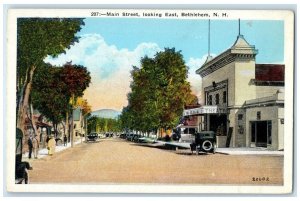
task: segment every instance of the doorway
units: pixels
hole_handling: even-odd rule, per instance
[[[255,144],[256,147],[267,147],[268,144],[272,144],[272,140],[271,136],[272,132],[272,122],[270,121],[252,121],[251,124],[251,143]]]
[[[210,123],[209,130],[212,131],[216,132],[217,135],[223,136],[227,135],[227,115],[210,115]]]

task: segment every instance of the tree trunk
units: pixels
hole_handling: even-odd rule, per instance
[[[67,110],[66,115],[66,120],[65,133],[67,135],[68,139],[68,141],[70,141],[69,134],[69,114]]]
[[[25,130],[26,132],[25,126],[25,122],[27,114],[29,103],[29,98],[32,86],[33,75],[36,68],[35,66],[30,66],[32,67],[28,68],[26,74],[24,83],[19,94],[16,95],[18,95],[17,104],[17,123],[16,127],[22,130],[23,134],[23,146],[25,142]]]
[[[53,122],[54,131],[54,135],[55,139],[56,139],[58,135],[57,128],[57,123],[55,122]]]
[[[63,126],[63,130],[64,134],[63,132],[63,138],[65,134],[66,136],[66,127],[64,123],[62,122],[61,121],[62,128]]]
[[[33,129],[35,135],[38,135],[37,128],[36,129],[36,124],[33,114],[33,108],[31,103],[30,105],[27,116],[30,122]]]

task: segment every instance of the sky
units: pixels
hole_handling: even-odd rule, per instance
[[[104,18],[85,18],[85,25],[77,34],[80,38],[79,42],[66,51],[66,54],[62,54],[56,58],[47,57],[45,61],[58,66],[70,61],[74,64],[79,64],[87,67],[91,73],[92,81],[88,89],[84,92],[84,96],[92,107],[93,111],[100,109],[114,109],[120,111],[127,105],[127,95],[130,90],[130,71],[134,65],[140,67],[140,59],[146,55],[152,58],[158,51],[162,51],[165,47],[174,48],[182,53],[186,64],[189,68],[188,80],[191,84],[192,92],[200,98],[201,91],[201,77],[194,72],[204,63],[208,53],[208,20],[168,19]],[[261,20],[257,21],[241,20],[240,29],[242,34],[248,43],[258,49],[258,54],[256,57],[256,63],[283,63],[284,33],[284,21]],[[210,51],[212,56],[218,55],[232,46],[237,38],[238,32],[238,20],[211,20],[210,41]]]

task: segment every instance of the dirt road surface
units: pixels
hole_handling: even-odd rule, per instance
[[[49,156],[36,160],[29,161],[34,169],[29,172],[30,176],[30,183],[34,184],[41,183],[57,183],[61,184],[66,183],[75,184],[124,183],[147,183],[170,184],[233,184],[276,185],[283,185],[283,156],[243,155],[225,155],[221,154],[193,155],[187,150],[174,151],[148,147],[115,138],[111,139],[104,139],[96,143],[83,143],[72,148],[63,151],[52,156]]]

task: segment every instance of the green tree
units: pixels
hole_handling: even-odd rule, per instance
[[[52,122],[57,134],[57,125],[64,119],[68,120],[65,115],[72,110],[72,106],[70,103],[70,99],[72,94],[76,94],[76,97],[82,95],[84,90],[89,86],[90,81],[90,77],[89,73],[85,67],[67,64],[63,67],[53,67],[49,64],[37,69],[34,77],[33,82],[31,96],[34,108],[38,109],[38,110]],[[84,115],[90,112],[90,107],[87,102],[88,101],[81,98],[78,98],[76,104],[77,106],[81,107]],[[73,84],[77,82],[77,85]]]
[[[43,61],[48,55],[57,56],[62,53],[68,48],[76,42],[78,42],[78,37],[74,35],[79,31],[84,23],[82,18],[18,18],[17,25],[17,112],[17,128],[21,129],[24,133],[25,120],[29,105],[30,105],[29,99],[32,86],[33,77],[36,69],[43,65]]]
[[[99,118],[95,116],[90,116],[92,117],[88,118],[88,123],[87,128],[88,126],[88,133],[93,132],[98,132],[97,129],[98,120]]]
[[[122,128],[127,128],[133,130],[137,130],[145,132],[156,131],[160,128],[168,129],[172,128],[177,124],[185,106],[198,101],[195,95],[191,94],[190,84],[187,80],[188,68],[185,64],[183,57],[180,51],[175,51],[175,48],[165,48],[165,50],[157,53],[153,59],[151,58],[145,57],[141,59],[141,68],[134,67],[131,73],[132,78],[131,91],[128,95],[128,106],[124,108],[120,119],[121,121]]]
[[[71,109],[73,110],[76,104],[77,98],[82,96],[84,91],[89,85],[91,81],[91,78],[90,73],[87,69],[87,68],[80,65],[74,65],[70,62],[67,62],[63,67],[60,76],[62,80],[66,85],[67,86],[64,91],[65,95],[69,97],[69,100],[71,105]],[[69,111],[67,111],[66,114],[66,127],[67,129],[66,133],[68,133],[72,130],[69,129]],[[69,135],[71,136],[71,147],[73,147],[73,135]],[[73,129],[73,127],[70,128]]]
[[[36,71],[33,80],[31,95],[30,96],[32,101],[33,107],[39,111],[43,115],[52,122],[54,127],[55,131],[57,131],[57,126],[65,117],[65,113],[70,109],[69,102],[69,97],[64,94],[64,90],[67,86],[60,78],[61,68],[55,68],[48,65],[43,66],[45,67],[39,67]]]
[[[93,116],[89,118],[88,123],[88,132],[93,132],[91,131],[100,132],[119,132],[121,129],[120,122],[118,119],[104,118],[99,117],[95,116]]]

